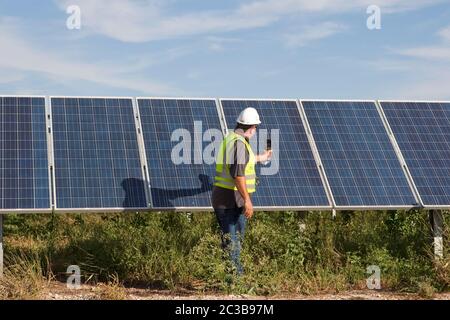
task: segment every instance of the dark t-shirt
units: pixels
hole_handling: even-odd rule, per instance
[[[212,193],[212,204],[213,208],[220,209],[229,209],[240,208],[244,206],[244,200],[239,191],[235,190],[231,190],[214,186]],[[245,176],[245,168],[248,163],[249,159],[249,153],[245,145],[242,141],[236,140],[234,147],[234,153],[233,151],[234,159],[231,164],[227,164],[229,167],[230,173],[233,178]]]

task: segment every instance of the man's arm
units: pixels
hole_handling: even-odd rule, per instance
[[[247,190],[245,173],[245,169],[247,164],[249,160],[249,155],[247,150],[243,142],[237,141],[234,146],[234,162],[230,166],[230,173],[234,180],[237,188],[244,201],[244,213],[249,220],[253,215],[253,207],[252,203],[251,198]]]
[[[235,184],[237,188],[244,200],[244,212],[245,216],[249,219],[252,218],[254,212],[253,207],[253,205],[249,194],[247,190],[246,181],[246,177],[244,176],[236,176],[235,179]]]

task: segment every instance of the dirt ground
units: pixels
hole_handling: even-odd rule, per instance
[[[43,299],[50,300],[95,300],[99,299],[142,300],[410,300],[425,299],[417,294],[382,291],[362,290],[343,292],[336,294],[327,293],[315,295],[289,295],[269,296],[227,295],[190,292],[183,292],[175,293],[167,291],[131,288],[117,288],[97,286],[83,286],[77,290],[69,290],[64,284],[58,283],[54,283],[49,288]],[[450,300],[450,292],[446,293],[435,294],[431,299],[438,300]]]

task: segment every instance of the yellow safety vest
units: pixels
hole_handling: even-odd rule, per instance
[[[235,184],[235,182],[229,171],[229,166],[233,160],[234,145],[238,140],[243,142],[249,154],[249,160],[245,168],[245,172],[246,184],[248,193],[254,193],[256,190],[256,173],[255,168],[256,162],[256,158],[250,145],[244,137],[233,132],[224,139],[219,150],[216,162],[216,167],[215,186],[231,190],[238,190]]]

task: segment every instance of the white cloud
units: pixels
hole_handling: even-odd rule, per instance
[[[404,59],[391,59],[381,58],[383,59],[369,60],[364,60],[356,61],[360,66],[368,66],[378,71],[387,72],[406,72],[414,70],[414,64],[409,61],[405,61]]]
[[[301,47],[306,46],[312,42],[326,38],[341,32],[348,28],[344,25],[332,22],[326,22],[313,26],[307,27],[294,34],[289,34],[285,36],[286,44],[289,47]]]
[[[357,9],[366,8],[371,5],[376,5],[383,9],[386,13],[391,13],[400,11],[413,10],[443,2],[446,0],[358,0],[317,0],[313,1],[309,0],[264,0],[262,1],[254,1],[248,4],[243,5],[239,10],[239,12],[251,15],[280,15],[307,12],[315,12],[328,13],[345,12]]]
[[[91,32],[101,34],[125,42],[141,42],[187,36],[224,33],[232,31],[265,27],[287,16],[305,14],[313,12],[328,14],[342,13],[351,11],[364,9],[368,6],[373,4],[374,0],[273,0],[245,1],[238,7],[227,10],[212,10],[183,13],[176,15],[169,14],[168,6],[175,1],[149,0],[145,1],[137,0],[55,0],[63,11],[69,5],[76,4],[80,6],[82,14],[82,28],[88,28]],[[376,0],[377,4],[381,7],[384,13],[389,13],[420,8],[445,1],[446,0]]]
[[[405,56],[414,58],[430,60],[435,60],[447,62],[450,62],[450,43],[446,42],[450,40],[450,26],[437,31],[437,35],[443,40],[440,44],[431,46],[425,46],[394,50],[395,53]]]
[[[450,26],[447,27],[442,29],[439,32],[440,37],[445,41],[449,41],[450,43]]]
[[[227,47],[231,46],[232,44],[241,43],[243,42],[243,40],[238,38],[216,37],[218,36],[210,36],[205,39],[208,43],[208,47],[210,51],[217,52],[221,52],[225,51]]]
[[[448,83],[450,83],[450,67],[439,67],[431,68],[428,64],[417,63],[415,67],[415,74],[418,79],[414,80],[399,86],[398,94],[398,98],[401,99],[432,100],[450,100],[450,95]]]
[[[438,63],[423,59],[405,59],[403,55],[398,58],[385,58],[377,60],[371,60],[351,61],[352,65],[356,63],[362,67],[370,67],[370,73],[376,72],[382,74],[386,81],[382,83],[379,83],[383,97],[377,94],[377,98],[387,99],[410,100],[446,100],[450,99],[450,92],[448,89],[448,83],[450,83],[450,65],[446,64]]]
[[[94,32],[125,42],[144,42],[193,35],[223,32],[264,26],[273,21],[275,17],[261,17],[218,11],[207,11],[169,16],[165,11],[165,6],[162,1],[154,0],[143,1],[123,0],[56,0],[61,9],[65,10],[71,4],[80,5],[82,17],[82,28],[87,28]]]
[[[186,77],[191,80],[197,80],[201,78],[202,74],[202,73],[197,70],[192,70],[187,73]]]
[[[7,84],[17,82],[23,80],[25,77],[23,73],[15,71],[16,70],[11,70],[8,68],[0,68],[0,73],[1,75],[0,80],[0,84]]]
[[[409,73],[409,83],[403,86],[399,93],[400,97],[407,97],[411,99],[425,99],[438,100],[450,99],[450,93],[448,84],[450,83],[450,44],[448,41],[450,38],[450,27],[440,29],[437,33],[442,42],[432,46],[424,46],[393,50],[394,53],[404,58],[410,58],[406,63],[411,65]]]
[[[17,29],[18,21],[14,19],[0,17],[0,36],[2,47],[7,49],[0,50],[0,68],[4,68],[21,72],[33,72],[63,81],[86,81],[99,84],[104,86],[127,89],[149,94],[174,94],[175,89],[163,84],[136,77],[133,72],[135,67],[131,65],[130,70],[125,69],[119,70],[112,65],[99,66],[98,63],[94,64],[86,62],[73,60],[64,53],[59,53],[54,50],[44,49],[40,49],[33,43],[24,39],[19,33]]]
[[[450,61],[450,47],[442,46],[430,46],[426,47],[419,47],[404,49],[396,50],[397,53],[401,55],[416,58],[432,60],[446,61]]]

